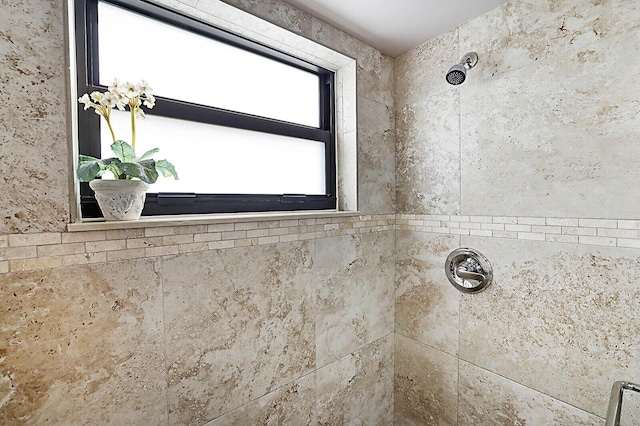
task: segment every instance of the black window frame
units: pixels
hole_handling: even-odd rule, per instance
[[[336,188],[335,97],[335,81],[333,72],[256,42],[244,38],[146,0],[75,0],[75,29],[78,94],[105,91],[107,87],[99,84],[98,19],[98,2],[102,1],[222,42],[315,74],[319,77],[320,113],[318,128],[157,96],[152,115],[256,131],[305,139],[325,143],[325,195],[286,194],[214,194],[180,193],[147,193],[143,216],[193,214],[284,211],[317,210],[335,210],[337,205]],[[95,114],[88,114],[78,103],[78,149],[81,154],[100,158],[100,117]],[[80,182],[80,206],[83,219],[102,217],[93,192],[86,183]]]

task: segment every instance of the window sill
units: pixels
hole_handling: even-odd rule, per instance
[[[308,211],[298,212],[274,212],[194,215],[157,216],[149,217],[144,217],[138,220],[128,221],[111,221],[107,222],[102,219],[86,219],[81,222],[69,223],[67,228],[68,232],[75,232],[128,229],[197,225],[204,225],[226,223],[258,222],[263,221],[344,217],[360,216],[359,211]]]

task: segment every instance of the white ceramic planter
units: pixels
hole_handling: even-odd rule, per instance
[[[94,190],[96,199],[105,219],[109,221],[136,220],[140,218],[144,204],[149,184],[138,180],[102,180],[98,179],[89,182],[89,186]]]

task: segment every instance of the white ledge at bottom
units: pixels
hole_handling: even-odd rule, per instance
[[[273,212],[234,213],[226,214],[176,215],[142,217],[138,220],[126,221],[105,221],[101,218],[93,219],[85,219],[81,222],[69,223],[67,227],[68,232],[127,229],[196,225],[203,225],[223,223],[234,223],[283,220],[340,217],[359,216],[361,212],[355,211],[318,210],[313,211]]]

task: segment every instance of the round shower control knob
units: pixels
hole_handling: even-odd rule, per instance
[[[493,273],[491,264],[483,254],[472,248],[458,248],[450,253],[445,262],[445,272],[448,279],[452,285],[460,291],[466,293],[474,293],[482,291],[488,287],[491,283],[493,278]]]

